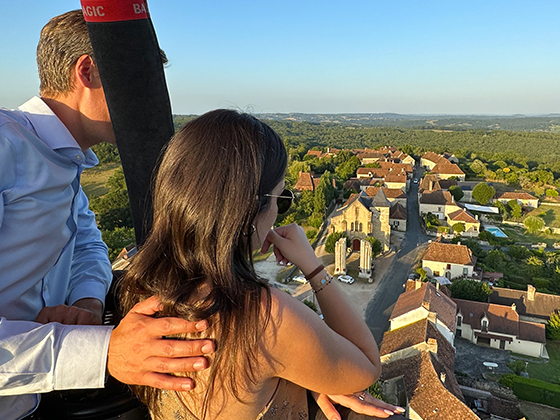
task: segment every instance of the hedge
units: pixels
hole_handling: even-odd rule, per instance
[[[553,407],[560,408],[560,386],[532,378],[528,378],[517,376],[513,380],[513,390],[516,396],[522,400],[548,405]]]

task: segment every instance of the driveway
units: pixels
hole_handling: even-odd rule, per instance
[[[511,370],[505,365],[511,358],[509,351],[492,348],[483,346],[479,346],[463,338],[457,337],[454,342],[456,350],[455,353],[455,363],[454,370],[465,374],[474,379],[483,379],[483,373],[490,373],[490,369],[484,366],[482,362],[492,362],[498,364],[498,367],[492,369],[492,373],[501,373],[499,374],[511,373]]]

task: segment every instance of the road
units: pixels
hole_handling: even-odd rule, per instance
[[[390,315],[399,296],[404,290],[404,285],[420,251],[426,247],[429,237],[422,233],[418,204],[418,190],[419,184],[412,183],[408,194],[407,207],[408,216],[407,221],[407,230],[399,251],[391,266],[381,280],[373,297],[367,305],[365,319],[379,346],[385,332],[388,328]],[[415,177],[420,178],[422,174],[422,170],[418,168]]]

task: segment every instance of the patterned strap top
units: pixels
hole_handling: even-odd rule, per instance
[[[307,393],[305,389],[281,378],[271,399],[268,403],[254,420],[307,420],[308,416]],[[152,415],[153,420],[199,420],[196,416],[192,414],[178,398],[175,392],[166,391],[161,394],[160,406],[161,412],[156,416]]]

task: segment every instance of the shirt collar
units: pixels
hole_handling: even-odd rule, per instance
[[[76,148],[81,149],[79,145],[66,127],[61,121],[46,104],[43,100],[35,96],[18,108],[25,112],[28,119],[33,126],[37,134],[51,149],[55,150],[63,148]]]

